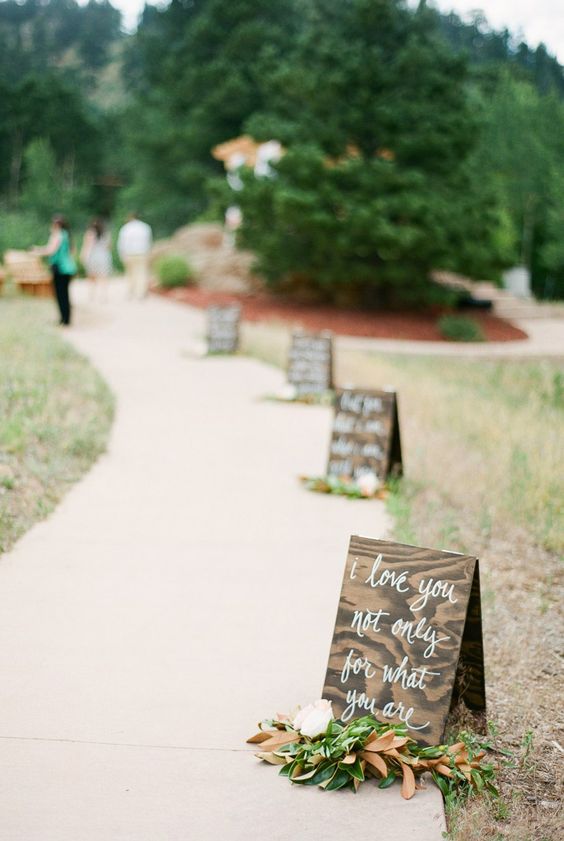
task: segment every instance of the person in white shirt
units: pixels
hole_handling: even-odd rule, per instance
[[[138,218],[137,214],[131,213],[128,217],[128,221],[121,228],[118,235],[117,248],[120,258],[124,265],[126,276],[128,281],[130,298],[141,299],[146,296],[149,284],[149,256],[152,244],[152,231],[150,226]]]

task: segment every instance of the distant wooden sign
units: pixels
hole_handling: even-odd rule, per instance
[[[402,471],[402,460],[398,410],[396,393],[392,390],[366,390],[338,389],[335,395],[335,412],[326,474],[350,478],[356,481],[363,473],[372,472],[383,481],[391,475],[400,475]]]
[[[333,374],[333,338],[331,333],[326,332],[317,334],[293,333],[288,362],[287,379],[296,389],[298,396],[308,394],[318,394],[331,389]]]
[[[461,554],[354,536],[350,543],[323,693],[323,697],[332,701],[335,716],[345,722],[370,713],[380,720],[406,724],[410,736],[423,744],[440,744],[452,699],[462,698],[470,709],[485,710],[485,695],[478,558]]]
[[[234,304],[226,306],[210,306],[207,311],[208,317],[207,339],[208,353],[236,353],[239,342],[239,328],[241,311],[239,305]]]

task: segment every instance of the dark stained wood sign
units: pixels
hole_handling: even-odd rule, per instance
[[[373,472],[382,482],[391,475],[400,475],[402,471],[402,460],[398,410],[396,393],[392,390],[366,390],[338,389],[335,395],[335,412],[326,474],[349,478],[356,480],[364,473]]]
[[[289,354],[287,374],[288,382],[295,386],[298,395],[315,394],[324,392],[332,388],[333,368],[333,338],[331,333],[324,332],[317,334],[294,333]]]
[[[335,716],[345,722],[372,713],[379,720],[405,724],[411,737],[423,744],[440,744],[451,702],[460,698],[473,710],[485,710],[485,693],[478,558],[455,553],[360,537],[351,536],[349,549],[323,693],[323,697],[332,701]]]
[[[208,317],[207,336],[208,353],[236,353],[239,342],[239,329],[241,309],[237,304],[223,306],[214,305],[207,308]]]

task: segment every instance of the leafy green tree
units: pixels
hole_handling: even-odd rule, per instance
[[[0,209],[0,258],[2,258],[5,251],[9,249],[25,250],[34,245],[44,243],[49,232],[44,220],[38,219],[35,214],[25,213],[21,211],[15,212],[6,212]]]
[[[564,168],[553,174],[548,199],[546,222],[546,240],[541,249],[540,258],[546,270],[543,292],[547,298],[564,298]]]
[[[88,189],[74,179],[70,179],[64,167],[58,166],[53,150],[48,141],[44,139],[37,139],[31,142],[25,152],[25,170],[26,174],[21,196],[20,205],[23,211],[33,214],[47,222],[54,213],[61,212],[67,215],[76,222],[84,220],[88,204]]]
[[[45,139],[36,139],[27,146],[24,155],[24,166],[25,176],[17,211],[8,212],[0,210],[0,253],[9,248],[28,248],[33,245],[45,241],[52,216],[56,213],[63,213],[68,216],[75,231],[79,231],[84,224],[88,213],[88,189],[76,182],[69,182],[65,177],[64,169],[59,166],[49,141]]]
[[[58,162],[64,169],[66,179],[71,182],[86,177],[97,169],[99,164],[100,134],[99,123],[95,114],[79,93],[54,74],[44,74],[43,76],[27,75],[15,85],[4,85],[4,95],[1,100],[0,109],[3,118],[0,128],[0,146],[6,150],[6,154],[0,162],[0,190],[5,193],[11,206],[16,207],[24,172],[23,151],[33,139],[42,138],[48,140],[54,151]]]
[[[466,55],[476,75],[487,84],[490,79],[495,79],[502,68],[518,81],[527,81],[535,86],[539,93],[556,92],[560,97],[564,97],[564,75],[562,67],[554,56],[550,55],[543,43],[533,49],[523,42],[518,42],[507,29],[496,31],[489,26],[487,20],[481,12],[475,12],[470,21],[463,21],[456,13],[442,14],[435,10],[427,10],[428,14],[435,15],[437,25],[453,49]]]
[[[15,82],[27,73],[42,73],[48,70],[56,70],[71,83],[78,73],[78,80],[82,85],[92,80],[92,72],[100,69],[108,60],[112,45],[121,39],[121,13],[106,0],[91,0],[83,7],[73,0],[0,0],[0,78]]]
[[[108,99],[108,83],[103,77],[109,63],[114,74],[119,70],[113,57],[122,40],[120,13],[106,0],[91,0],[84,7],[73,0],[0,0],[0,204],[13,212],[18,208],[22,185],[26,178],[24,151],[36,139],[46,139],[53,150],[62,179],[69,186],[105,180],[111,150],[119,143],[115,133],[110,137],[111,118],[93,103],[96,85],[103,84],[106,104]],[[106,196],[99,196],[100,190],[91,189],[93,209],[100,203],[108,204]]]
[[[564,168],[564,103],[555,92],[541,95],[531,82],[515,80],[510,73],[504,71],[488,97],[484,98],[481,108],[484,118],[484,127],[474,163],[496,190],[504,212],[513,225],[517,245],[515,259],[532,270],[533,287],[538,294],[543,295],[547,271],[542,253],[553,253],[550,244],[554,236],[559,237],[555,227],[548,223],[549,208],[554,205],[554,183]]]
[[[34,214],[46,224],[58,207],[62,210],[63,186],[58,170],[54,153],[48,141],[44,139],[38,139],[31,142],[28,146],[25,153],[26,177],[22,192],[20,204],[23,211]]]

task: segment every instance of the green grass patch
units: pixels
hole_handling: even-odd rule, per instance
[[[67,344],[52,323],[55,317],[52,301],[0,297],[0,553],[6,551],[33,523],[49,514],[70,486],[80,478],[105,449],[113,417],[114,405],[111,391],[90,364]]]
[[[528,541],[553,553],[564,549],[564,534],[561,523],[564,467],[560,433],[564,403],[564,377],[561,363],[542,360],[491,360],[378,354],[369,352],[341,351],[336,356],[336,380],[368,389],[390,384],[398,390],[402,440],[406,464],[406,478],[396,485],[390,501],[397,524],[398,537],[461,551],[482,546],[486,537],[526,532]],[[245,324],[243,330],[243,351],[284,368],[290,341],[286,329],[264,324]]]

